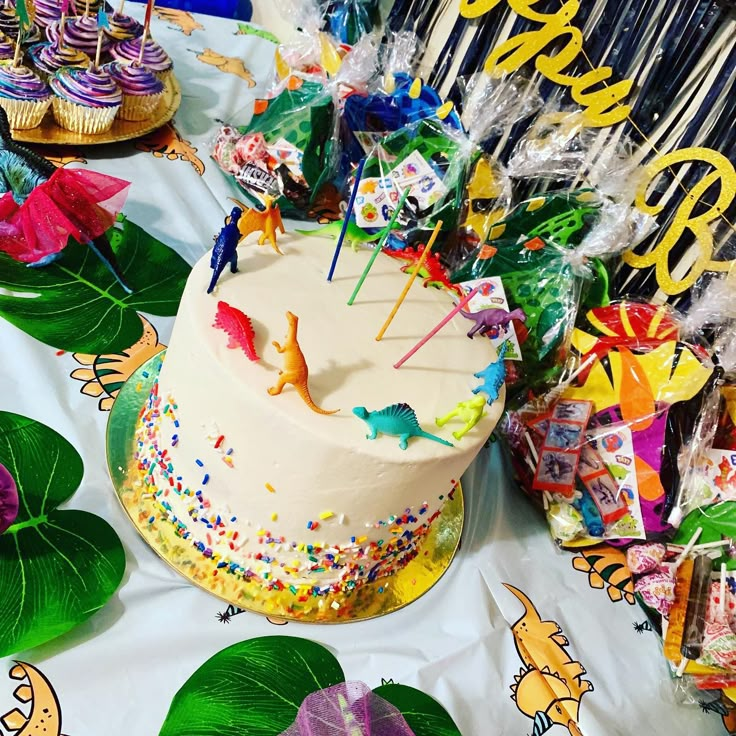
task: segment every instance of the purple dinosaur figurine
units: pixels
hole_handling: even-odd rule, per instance
[[[472,339],[475,335],[479,333],[483,336],[487,335],[494,327],[502,327],[506,328],[511,321],[515,319],[526,322],[526,315],[521,308],[517,308],[510,312],[502,308],[488,308],[477,312],[468,312],[464,310],[460,310],[461,314],[466,318],[475,322],[475,324],[466,335]]]

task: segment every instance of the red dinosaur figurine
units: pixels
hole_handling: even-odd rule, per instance
[[[255,362],[260,360],[254,345],[255,333],[250,319],[245,313],[223,301],[219,301],[213,327],[221,329],[229,336],[227,348],[241,348],[246,355],[251,361]]]
[[[419,275],[423,280],[423,286],[426,287],[431,285],[440,288],[444,288],[459,296],[464,296],[462,289],[457,285],[450,282],[447,273],[441,264],[438,253],[432,253],[426,260]],[[425,245],[420,245],[415,248],[411,246],[407,246],[399,250],[384,249],[384,253],[388,256],[406,263],[400,270],[405,273],[411,274],[419,261],[424,250]]]

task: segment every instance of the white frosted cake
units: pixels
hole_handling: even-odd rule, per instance
[[[209,253],[196,264],[187,284],[160,376],[142,412],[137,434],[137,458],[148,490],[154,495],[162,516],[221,573],[241,576],[253,583],[302,595],[338,593],[392,572],[414,557],[431,524],[441,524],[443,504],[494,428],[503,408],[503,395],[460,441],[451,434],[465,425],[460,420],[438,428],[434,420],[470,398],[479,381],[472,376],[497,357],[489,339],[467,339],[469,323],[459,315],[399,370],[392,365],[453,308],[451,294],[415,283],[382,342],[374,339],[408,278],[396,260],[380,254],[353,307],[346,303],[371,253],[343,248],[332,283],[325,281],[335,244],[323,238],[285,236],[278,241],[286,255],[249,245],[239,247],[239,273],[224,272],[213,295],[205,293],[211,277]],[[335,414],[319,414],[309,408],[291,384],[276,396],[267,391],[276,385],[285,355],[279,354],[271,341],[283,343],[288,330],[286,311],[298,316],[298,341],[309,368],[309,390],[316,405]],[[369,426],[351,411],[358,406],[373,412],[401,402],[413,407],[422,429],[453,444],[448,446],[427,438],[412,437],[403,451],[399,437],[382,434],[368,440]],[[242,349],[228,348],[228,334],[213,326],[220,301],[246,313],[252,322],[259,361],[250,361]]]

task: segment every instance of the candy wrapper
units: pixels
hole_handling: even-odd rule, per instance
[[[667,540],[675,531],[667,521],[681,484],[680,464],[682,451],[692,443],[701,411],[714,390],[720,374],[703,348],[679,340],[679,325],[673,313],[666,308],[624,301],[588,311],[584,325],[572,331],[571,351],[577,358],[577,368],[552,391],[508,415],[505,430],[516,474],[523,489],[545,506],[553,536],[564,544],[574,540],[624,542],[634,539]],[[576,513],[560,511],[563,504],[571,505]]]
[[[378,17],[379,5],[378,0],[337,0],[329,3],[324,17],[323,30],[327,31],[342,43],[355,44],[359,39],[372,31]]]

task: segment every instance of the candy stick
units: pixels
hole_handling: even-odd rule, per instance
[[[724,546],[729,546],[732,544],[732,540],[728,539],[724,539],[724,540],[694,545],[691,552],[716,548]],[[673,550],[682,550],[685,546],[674,544],[667,544],[668,548]]]
[[[380,341],[397,313],[419,273],[423,265],[430,253],[442,226],[443,222],[439,220],[423,252],[410,277],[404,287],[392,310],[375,339],[376,341]]]
[[[687,557],[690,553],[696,542],[703,530],[703,527],[698,527],[685,547],[674,563],[673,569],[676,570],[679,566]]]
[[[336,245],[331,264],[326,281],[331,282],[333,277],[339,255],[346,235],[360,183],[365,162],[365,158],[360,161],[356,172],[354,185],[349,198],[348,206],[345,212],[342,228],[338,239]]]
[[[683,676],[684,672],[689,660],[685,658],[682,658],[678,667],[674,675],[679,678]]]
[[[397,218],[403,207],[410,190],[408,187],[403,193],[398,203],[391,216],[384,233],[375,247],[373,252],[361,275],[357,284],[347,304],[352,305],[378,255],[381,251],[392,230]]]
[[[480,285],[471,290],[456,306],[448,315],[444,318],[404,356],[394,365],[394,369],[398,369],[422,347],[471,301],[474,296],[481,291],[482,285]]]
[[[721,562],[720,571],[720,599],[719,601],[720,613],[723,617],[726,612],[725,598],[726,596],[726,564]]]

